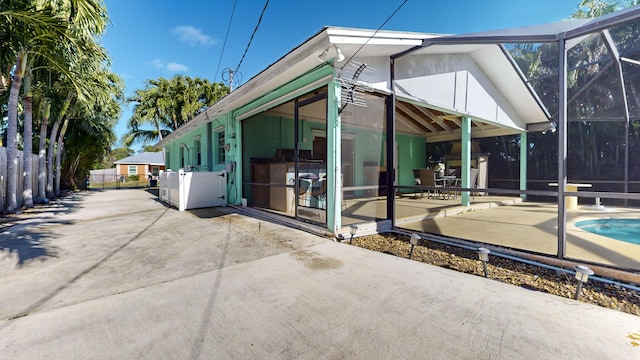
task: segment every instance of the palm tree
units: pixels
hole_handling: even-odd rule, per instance
[[[28,57],[38,57],[48,60],[49,68],[67,75],[74,86],[79,87],[67,64],[58,62],[56,58],[61,52],[79,57],[90,55],[92,49],[96,47],[94,36],[103,32],[108,20],[105,7],[102,0],[21,0],[10,1],[0,3],[0,36],[4,43],[0,62],[1,68],[14,69],[11,75],[12,83],[10,92],[7,131],[8,138],[7,145],[8,164],[7,183],[7,212],[14,212],[18,206],[16,193],[17,171],[17,105],[22,76],[32,71],[26,69]],[[11,66],[11,54],[15,54],[15,63]],[[10,76],[3,73],[3,82]],[[83,91],[79,91],[79,96],[84,97]],[[31,138],[32,134],[26,134],[25,138]],[[30,174],[31,168],[26,169]],[[31,117],[30,113],[24,116]]]
[[[166,136],[195,117],[227,94],[230,90],[225,85],[218,83],[211,83],[207,80],[198,78],[193,79],[187,76],[178,75],[171,79],[160,78],[156,80],[147,80],[144,89],[138,89],[127,101],[135,104],[133,114],[128,123],[128,132],[122,140],[124,146],[130,146],[134,143],[139,142],[146,144],[161,140]],[[144,126],[151,126],[150,130]]]
[[[21,87],[22,79],[26,66],[26,50],[20,49],[17,56],[16,66],[13,73],[13,79],[11,87],[8,108],[7,135],[7,199],[6,212],[11,213],[15,213],[17,206],[17,167],[18,163],[17,152],[17,111],[18,95]]]
[[[47,154],[47,174],[46,197],[52,200],[55,196],[54,192],[53,179],[53,158],[55,146],[56,142],[55,142],[60,125],[64,119],[66,115],[67,110],[73,100],[74,96],[75,96],[73,92],[68,92],[67,98],[64,102],[62,107],[59,111],[57,120],[54,123],[52,127],[49,140],[49,144]]]
[[[104,91],[93,96],[91,101],[84,102],[86,106],[76,106],[69,111],[68,127],[60,143],[63,150],[64,158],[61,164],[62,173],[60,179],[65,181],[65,185],[72,187],[77,187],[85,177],[91,167],[103,161],[117,140],[114,129],[121,112],[121,105],[123,97],[123,92],[120,78],[106,70],[101,73],[96,73],[96,80],[101,81],[103,85],[96,85],[97,90],[101,87]]]
[[[23,98],[24,104],[24,110],[25,114],[24,118],[23,157],[24,176],[23,181],[23,201],[24,207],[29,208],[34,207],[32,185],[32,139],[32,104],[33,97],[32,88],[32,76],[28,68],[24,77],[24,94]]]
[[[51,103],[49,98],[46,96],[43,100],[42,109],[42,120],[40,124],[39,149],[38,152],[38,195],[36,199],[37,203],[48,202],[46,195],[46,186],[47,172],[45,160],[46,160],[46,145],[48,124],[51,111]]]

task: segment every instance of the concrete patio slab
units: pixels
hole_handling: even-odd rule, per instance
[[[10,359],[114,359],[129,358],[152,359],[200,358],[205,359],[382,359],[386,358],[509,359],[538,358],[571,359],[630,359],[640,357],[640,347],[634,347],[629,336],[640,331],[638,317],[380,253],[376,253],[234,213],[230,208],[208,209],[180,213],[157,202],[150,193],[140,190],[116,190],[78,194],[58,202],[54,207],[38,209],[17,222],[0,227],[0,277],[0,354]]]

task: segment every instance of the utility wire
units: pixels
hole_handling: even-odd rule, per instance
[[[234,1],[229,21],[228,26],[224,40],[223,45],[220,56],[216,71],[214,77],[214,83],[218,73],[220,67],[227,41],[230,30],[230,29],[236,6],[237,0],[234,0]]]
[[[262,11],[255,28],[252,34],[245,50],[234,72],[238,71],[242,63],[255,35],[257,31],[262,19],[265,12],[269,3],[269,0],[267,0]]]
[[[344,66],[341,69],[352,60],[364,46],[366,46],[371,39],[376,35],[378,31],[382,29],[391,18],[406,4],[408,0],[404,0],[396,9],[377,29],[366,41],[365,43],[361,45],[355,53],[346,61]]]

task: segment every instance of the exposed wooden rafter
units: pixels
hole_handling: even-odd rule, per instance
[[[482,130],[486,129],[487,125],[482,123],[478,121],[472,121],[472,125],[473,124],[478,127],[478,128]]]
[[[425,129],[421,127],[412,120],[406,117],[404,112],[398,112],[396,113],[397,117],[396,118],[398,122],[412,129],[418,133],[426,137],[428,133]]]
[[[419,116],[407,105],[403,103],[397,101],[396,106],[398,109],[403,111],[409,117],[435,134],[439,133],[439,131],[436,127],[432,125],[427,121]]]
[[[444,119],[440,116],[439,116],[434,113],[429,109],[416,106],[417,109],[422,113],[428,117],[435,122],[445,130],[446,132],[451,133],[453,132],[451,128],[446,124]]]

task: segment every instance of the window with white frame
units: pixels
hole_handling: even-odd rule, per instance
[[[180,163],[180,168],[184,168],[185,164],[184,147],[181,146],[179,151]]]
[[[167,149],[165,151],[165,157],[166,167],[167,169],[171,169],[171,156],[170,151],[171,150]]]
[[[201,141],[199,135],[198,137],[194,139],[194,144],[195,162],[195,166],[199,166],[202,165],[202,164]]]
[[[225,163],[226,158],[225,157],[226,153],[225,146],[225,136],[224,131],[220,131],[216,133],[217,149],[217,163]]]
[[[135,165],[129,165],[128,168],[128,175],[130,176],[134,175],[138,175],[137,168],[137,166]]]

